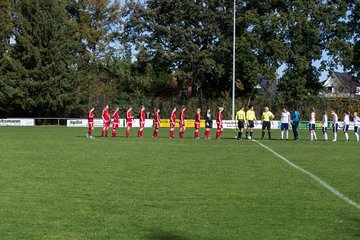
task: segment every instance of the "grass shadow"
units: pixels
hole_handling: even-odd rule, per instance
[[[159,230],[154,230],[154,231],[147,235],[146,238],[146,239],[151,240],[204,240],[204,238],[195,238],[187,236],[178,232],[167,231]]]

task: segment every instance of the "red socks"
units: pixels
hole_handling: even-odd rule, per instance
[[[195,132],[194,135],[195,138],[198,138],[198,134],[199,136],[198,132]]]
[[[155,130],[152,136],[154,137],[158,137],[158,131]]]
[[[159,137],[159,132],[155,130],[153,134],[153,137]]]
[[[88,134],[90,137],[92,133],[92,129],[90,127],[88,130]]]
[[[117,132],[116,129],[113,129],[112,132],[112,137],[116,137]]]
[[[217,130],[216,134],[216,138],[220,138],[220,135],[221,137],[222,131],[221,130]]]
[[[184,131],[180,131],[179,133],[179,137],[182,138],[184,134]]]
[[[211,131],[207,130],[205,132],[205,138],[209,138],[210,136],[210,132]]]
[[[126,131],[126,137],[129,137],[130,132],[127,130]]]
[[[138,133],[138,137],[143,137],[142,131],[139,130]]]
[[[102,135],[103,137],[105,132],[105,136],[108,136],[108,130],[104,130],[106,131],[102,130]]]
[[[169,134],[170,138],[173,138],[174,134],[174,133],[175,132],[170,130]]]

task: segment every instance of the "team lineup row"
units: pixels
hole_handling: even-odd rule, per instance
[[[245,113],[245,107],[241,107],[236,116],[238,134],[236,139],[241,141],[243,132],[245,131],[245,139],[250,141],[253,137],[253,130],[255,125],[256,117],[254,110],[254,106],[250,105]],[[291,125],[293,132],[294,140],[299,140],[298,128],[300,116],[296,109],[291,113],[283,106],[281,114],[281,140],[289,140],[289,126]],[[109,108],[107,105],[102,112],[103,125],[102,136],[108,137],[110,125],[112,121],[112,137],[116,137],[120,119],[119,112],[119,107],[115,108],[114,112],[110,116]],[[269,107],[265,107],[261,117],[262,127],[262,134],[261,138],[263,141],[267,130],[269,140],[271,140],[271,126],[275,116],[269,109]],[[223,131],[223,117],[222,113],[225,108],[219,107],[216,116],[216,139],[220,138]],[[312,109],[309,118],[310,141],[317,140],[315,128],[316,118],[315,109]],[[153,115],[154,125],[154,131],[152,135],[153,138],[158,138],[160,126],[160,109],[156,108]],[[212,117],[210,109],[207,108],[205,120],[205,139],[210,139],[210,131],[212,127]],[[199,140],[199,131],[201,118],[201,109],[197,108],[194,118],[194,138]],[[182,138],[186,129],[185,126],[185,115],[186,107],[181,105],[179,120],[180,129],[179,132],[179,138]],[[137,137],[142,138],[145,125],[145,107],[141,106],[139,112],[139,121],[140,127],[138,131]],[[92,133],[94,129],[94,108],[91,108],[88,113],[88,128],[87,137],[92,139]],[[133,121],[132,107],[129,107],[126,112],[126,137],[129,137]],[[331,111],[332,119],[332,126],[334,134],[333,141],[337,141],[337,135],[339,128],[339,120],[338,116],[334,110]],[[170,115],[170,125],[169,138],[174,138],[174,133],[177,117],[176,115],[177,109],[175,106]],[[359,141],[360,119],[357,112],[353,112],[353,116],[355,137],[357,142]],[[322,119],[322,126],[323,138],[326,142],[328,138],[327,132],[328,128],[328,114],[325,110]],[[347,142],[349,140],[350,113],[345,113],[344,118],[344,125],[343,129],[345,136]]]

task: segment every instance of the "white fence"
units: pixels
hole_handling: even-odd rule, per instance
[[[0,119],[0,126],[35,126],[35,120],[33,119],[13,119],[9,118],[7,119]]]
[[[79,118],[7,118],[5,119],[0,119],[0,127],[5,126],[31,126],[48,125],[52,125],[72,127],[88,127],[88,120]],[[226,129],[235,129],[237,126],[237,122],[232,120],[223,120],[223,127]],[[280,129],[281,125],[281,121],[272,121],[271,129]],[[102,127],[103,123],[102,119],[94,119],[94,127]],[[145,127],[149,128],[153,127],[153,119],[145,119]],[[254,129],[262,129],[262,121],[255,121]],[[139,127],[139,119],[133,119],[132,127]],[[125,127],[125,119],[119,119],[119,127]],[[350,124],[349,130],[354,130],[354,124],[352,121]],[[300,122],[304,124],[301,129],[307,129],[306,122]],[[213,120],[212,128],[216,128],[216,122],[217,121]],[[163,127],[169,127],[167,122],[166,124],[162,122],[161,125]],[[317,128],[321,129],[321,123],[317,121]],[[343,122],[339,122],[339,127],[342,128],[344,124]],[[193,127],[192,123],[187,126],[189,127]],[[166,121],[169,119],[164,119],[162,121]]]

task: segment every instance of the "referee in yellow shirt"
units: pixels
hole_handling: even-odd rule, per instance
[[[240,107],[242,108],[236,113],[236,120],[238,124],[238,133],[237,140],[241,140],[242,134],[242,133],[244,129],[246,118],[245,114],[244,107]]]
[[[249,139],[248,136],[250,133],[250,139],[252,139],[253,135],[253,129],[255,125],[256,118],[254,110],[254,106],[253,105],[249,105],[248,110],[246,113],[247,127],[246,137],[247,141]]]
[[[268,106],[266,106],[262,115],[262,136],[261,140],[263,140],[265,135],[265,129],[267,129],[268,133],[268,137],[270,141],[271,139],[271,120],[274,119],[274,116],[272,112],[270,111]]]

